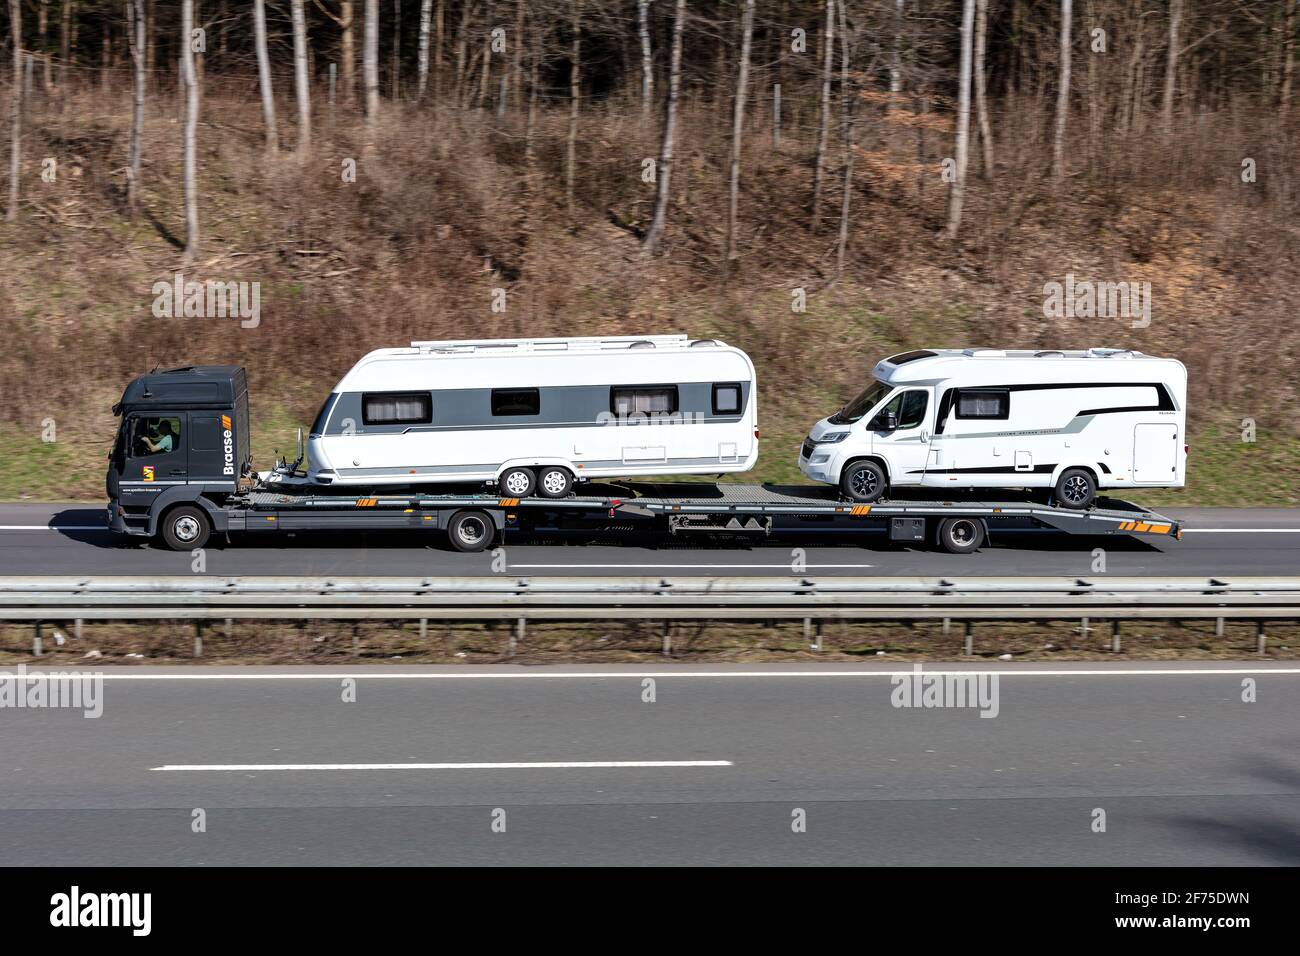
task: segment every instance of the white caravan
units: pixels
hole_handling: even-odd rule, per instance
[[[410,348],[379,349],[365,356],[339,381],[313,424],[308,442],[309,480],[317,484],[358,486],[493,481],[509,497],[565,497],[577,480],[648,475],[709,474],[744,471],[752,467],[758,454],[755,370],[745,352],[715,340],[693,340],[684,334],[625,337],[413,342]]]
[[[798,466],[807,477],[839,486],[847,497],[866,503],[879,499],[889,487],[959,488],[1052,488],[1057,502],[1068,508],[1088,508],[1099,488],[1183,487],[1185,479],[1186,370],[1181,362],[1126,350],[1094,348],[1083,351],[1020,351],[985,349],[937,349],[906,352],[878,362],[868,388],[835,414],[817,423],[802,446]]]

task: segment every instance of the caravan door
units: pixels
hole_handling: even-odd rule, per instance
[[[1136,424],[1134,433],[1133,472],[1133,483],[1167,484],[1173,481],[1177,474],[1179,444],[1177,424]]]

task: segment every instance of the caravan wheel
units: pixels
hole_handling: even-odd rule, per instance
[[[566,497],[571,493],[573,486],[573,477],[567,469],[557,466],[550,466],[541,470],[538,476],[538,487],[542,496],[548,498],[561,498]]]
[[[532,495],[536,487],[536,479],[533,472],[529,468],[513,467],[503,472],[498,481],[499,490],[506,496],[516,498],[525,498]]]

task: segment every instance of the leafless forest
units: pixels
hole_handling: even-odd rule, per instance
[[[57,419],[73,455],[97,481],[113,403],[127,378],[154,366],[228,361],[248,366],[264,426],[307,421],[326,390],[365,350],[421,339],[684,331],[728,338],[755,357],[763,387],[764,450],[759,477],[787,477],[802,430],[855,390],[878,356],[909,346],[1130,347],[1181,358],[1190,368],[1194,434],[1236,443],[1243,418],[1258,422],[1257,461],[1297,478],[1300,277],[1295,0],[5,0],[1,94],[7,107],[0,237],[0,455],[22,469],[47,418]],[[255,328],[223,317],[156,317],[154,284],[180,273],[192,280],[259,282],[261,316]],[[1150,285],[1149,316],[1044,315],[1045,285],[1068,280]],[[1222,454],[1225,488],[1255,466]],[[77,477],[67,493],[95,493]]]

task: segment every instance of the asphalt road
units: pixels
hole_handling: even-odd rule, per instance
[[[0,865],[465,864],[1300,865],[1300,669],[1274,665],[1012,665],[978,668],[998,675],[995,718],[968,708],[896,708],[890,671],[877,666],[561,667],[306,669],[121,669],[107,672],[99,720],[72,710],[0,709]],[[1246,677],[1256,680],[1257,701],[1241,700]],[[342,700],[348,675],[356,675],[356,702]],[[654,681],[654,702],[643,701],[647,676]],[[194,832],[195,809],[201,809],[205,832]],[[644,766],[592,766],[612,762],[650,762]],[[794,831],[801,810],[807,829]]]
[[[1300,509],[1170,509],[1166,512],[1188,523],[1183,539],[1122,536],[1081,537],[1034,530],[998,532],[979,554],[963,556],[889,545],[882,534],[839,534],[807,535],[721,547],[707,540],[644,539],[615,534],[556,537],[547,545],[506,538],[506,571],[523,575],[561,574],[566,575],[782,575],[791,573],[794,549],[801,548],[808,573],[820,575],[1085,575],[1093,573],[1094,549],[1106,551],[1107,573],[1125,575],[1288,575],[1300,573]],[[491,574],[493,556],[451,552],[441,531],[422,542],[418,534],[306,534],[235,538],[231,546],[216,540],[207,550],[207,574],[280,575]],[[125,544],[106,531],[103,508],[96,505],[0,505],[0,575],[51,574],[190,574],[191,557],[132,541]]]

